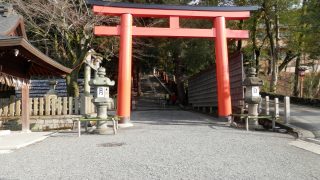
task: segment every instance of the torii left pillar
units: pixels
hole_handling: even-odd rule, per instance
[[[219,117],[225,119],[225,118],[229,119],[231,114],[232,114],[232,110],[230,88],[229,70],[228,59],[227,37],[225,17],[216,17],[214,20],[214,26],[216,30],[215,46],[216,60],[216,70],[217,84],[218,106],[218,113]]]
[[[118,80],[118,89],[117,110],[117,114],[120,118],[119,127],[128,127],[133,125],[130,121],[131,105],[131,88],[132,54],[132,23],[133,19],[131,14],[121,14],[120,35],[120,50]]]

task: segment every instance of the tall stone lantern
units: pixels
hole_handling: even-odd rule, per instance
[[[105,76],[106,74],[106,69],[102,67],[99,67],[97,71],[97,76],[93,79],[89,81],[90,86],[91,86],[95,87],[94,98],[92,101],[96,106],[97,112],[97,118],[105,119],[108,117],[107,112],[107,107],[112,103],[112,99],[109,96],[109,87],[107,86],[114,86],[115,82],[110,80],[109,78]],[[107,121],[97,121],[97,132],[100,134],[106,134],[107,132]]]
[[[261,100],[260,91],[260,86],[264,85],[263,84],[263,81],[259,78],[255,76],[256,74],[256,69],[254,68],[249,68],[248,73],[248,75],[243,82],[243,86],[247,87],[246,88],[245,97],[245,102],[248,103],[248,114],[251,116],[258,116],[258,105]],[[258,128],[260,127],[258,123],[258,120],[254,118],[255,119],[249,119],[249,124],[253,125],[253,127]]]

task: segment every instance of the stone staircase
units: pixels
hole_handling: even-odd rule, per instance
[[[133,110],[143,111],[144,110],[171,110],[178,109],[178,106],[168,105],[165,98],[167,92],[165,89],[158,80],[157,78],[152,75],[144,75],[141,79],[141,85],[142,95],[139,97],[133,97],[135,100],[135,102]]]

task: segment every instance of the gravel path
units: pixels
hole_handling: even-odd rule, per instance
[[[292,136],[285,134],[280,134],[265,132],[248,132],[226,127],[221,123],[214,121],[207,116],[195,113],[183,111],[137,111],[132,114],[134,127],[126,129],[120,129],[118,135],[84,135],[78,139],[75,133],[60,133],[41,142],[16,151],[9,154],[0,154],[0,179],[51,179],[164,179],[275,179],[320,179],[320,156],[312,153],[289,145],[288,143],[295,140]]]

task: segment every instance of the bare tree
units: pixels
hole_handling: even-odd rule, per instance
[[[31,40],[35,41],[38,48],[48,52],[48,55],[64,65],[73,69],[72,73],[66,77],[67,87],[69,96],[79,96],[79,87],[77,81],[80,68],[89,49],[90,49],[94,39],[93,32],[93,26],[97,24],[114,22],[117,19],[107,18],[100,16],[95,16],[84,0],[8,0],[9,3],[15,4],[18,11],[24,17],[27,28],[27,32]]]

